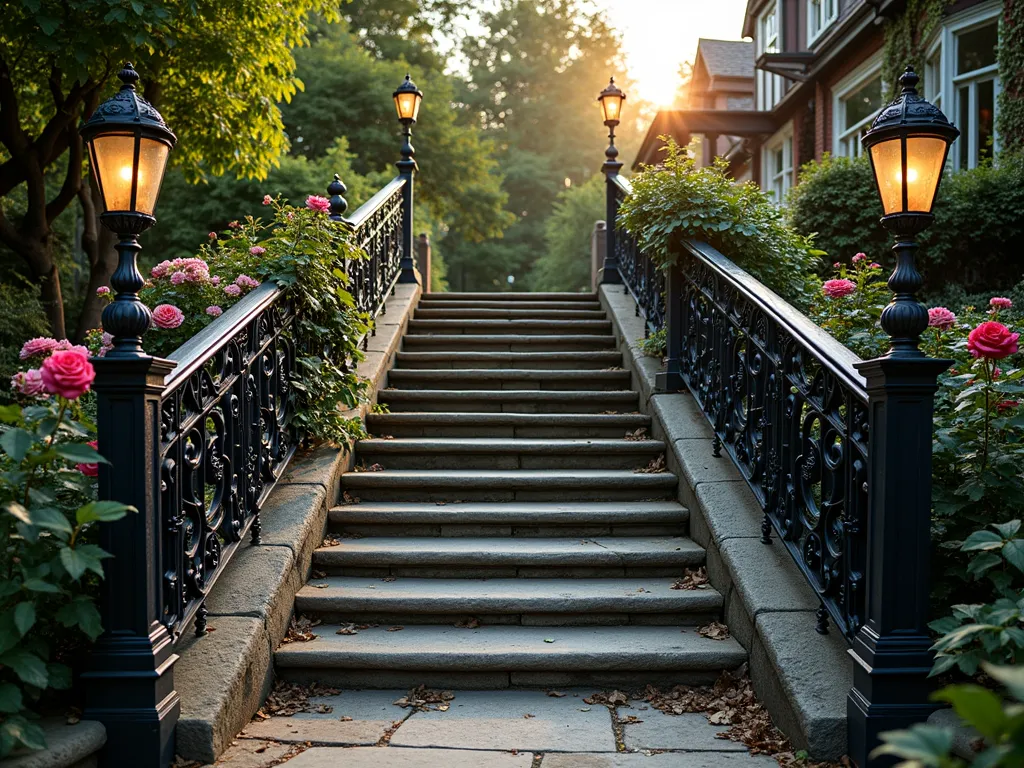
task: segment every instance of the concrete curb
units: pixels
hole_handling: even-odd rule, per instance
[[[176,646],[175,686],[181,697],[181,713],[176,732],[176,753],[185,758],[211,764],[249,722],[270,690],[274,677],[273,652],[285,635],[292,615],[295,594],[309,576],[312,553],[323,540],[329,508],[336,500],[341,474],[351,467],[352,455],[348,447],[322,445],[294,458],[261,512],[262,545],[242,544],[207,599],[209,634],[197,639],[190,630],[184,633]],[[386,304],[386,313],[378,317],[376,335],[370,338],[365,358],[356,371],[369,382],[370,401],[345,415],[364,418],[376,401],[377,392],[387,386],[387,375],[400,348],[402,337],[422,293],[419,284],[399,284]]]
[[[679,475],[678,500],[689,508],[691,537],[707,550],[707,568],[712,585],[725,597],[725,618],[732,634],[750,654],[750,670],[756,693],[797,749],[806,749],[814,759],[837,759],[846,753],[846,696],[852,684],[852,669],[845,641],[834,630],[826,637],[814,632],[817,598],[792,559],[777,540],[771,546],[760,543],[761,508],[733,463],[726,457],[712,457],[710,426],[689,393],[656,394],[654,377],[662,362],[643,356],[635,342],[644,335],[644,321],[636,316],[634,300],[619,286],[599,286],[599,299],[611,318],[627,370],[631,371],[633,387],[641,393],[641,411],[652,416],[652,436],[671,446],[666,458],[669,468]]]

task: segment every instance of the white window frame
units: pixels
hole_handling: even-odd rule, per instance
[[[846,113],[846,98],[882,73],[882,52],[878,51],[836,84],[832,90],[832,155],[857,157],[862,155],[863,149],[858,140],[849,144],[849,139],[859,133],[861,129],[870,124],[877,112],[850,128],[844,128]],[[885,84],[883,81],[882,90],[884,107]],[[849,145],[855,149],[853,153],[846,152]]]
[[[978,160],[977,132],[969,126],[959,125],[960,104],[958,91],[960,86],[968,85],[969,113],[973,117],[977,111],[977,83],[993,80],[994,104],[993,125],[994,153],[998,152],[1000,145],[998,130],[998,99],[1001,88],[997,63],[963,75],[956,75],[958,36],[999,20],[1003,4],[998,0],[991,0],[956,15],[945,22],[936,39],[928,49],[929,61],[938,52],[940,87],[936,89],[928,82],[928,75],[934,72],[926,70],[925,90],[927,98],[938,106],[962,132],[958,142],[968,141],[968,168],[976,168]],[[950,162],[954,170],[961,170],[960,155],[960,145],[956,144],[950,150]]]
[[[764,143],[761,152],[761,189],[772,197],[777,205],[782,205],[788,192],[792,187],[794,182],[793,151],[794,131],[792,122],[789,122]],[[782,166],[777,168],[774,160],[775,152],[782,149]]]
[[[776,0],[758,17],[756,32],[756,56],[766,52],[777,52],[781,50],[781,42],[783,38],[782,21],[782,0]],[[785,92],[785,84],[782,76],[762,70],[756,70],[756,106],[759,111],[769,111],[782,100]],[[767,21],[773,14],[775,18],[774,36],[770,42],[765,39],[765,30]]]
[[[806,4],[807,10],[807,43],[809,47],[828,30],[838,17],[839,0],[807,0]]]

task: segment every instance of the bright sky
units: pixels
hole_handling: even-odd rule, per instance
[[[679,85],[678,70],[683,61],[693,62],[699,38],[740,40],[746,0],[595,0],[596,4],[607,9],[613,25],[621,32],[631,74],[643,98],[661,106],[670,104]]]

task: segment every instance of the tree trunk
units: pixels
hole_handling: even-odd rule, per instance
[[[102,209],[102,200],[94,183],[83,184],[78,195],[82,210],[84,225],[82,237],[82,246],[87,256],[90,267],[89,278],[83,305],[79,318],[76,333],[76,342],[81,343],[89,330],[100,327],[101,312],[107,302],[96,295],[96,289],[109,285],[109,280],[116,266],[117,258],[115,250],[116,236],[100,224],[98,212]]]
[[[65,317],[58,266],[53,257],[51,233],[47,233],[43,239],[33,244],[28,252],[23,254],[29,265],[32,275],[32,279],[40,285],[41,299],[53,337],[57,339],[66,339]]]

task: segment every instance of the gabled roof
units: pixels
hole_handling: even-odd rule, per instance
[[[754,43],[744,41],[701,39],[698,43],[696,62],[702,61],[707,72],[709,78],[719,77],[754,78]]]

